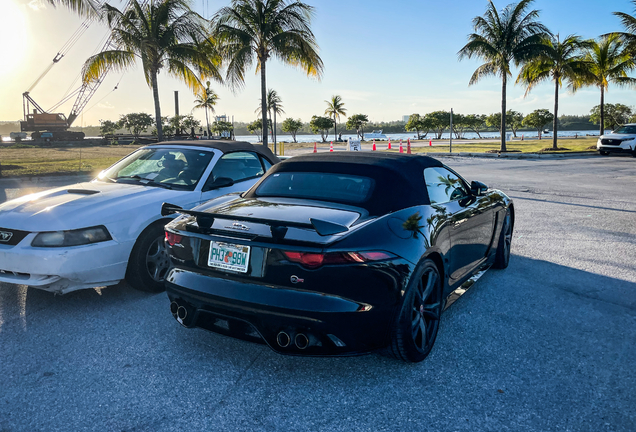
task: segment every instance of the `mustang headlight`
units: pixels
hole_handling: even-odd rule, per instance
[[[30,245],[35,247],[53,247],[76,246],[107,241],[112,239],[107,229],[103,226],[97,226],[88,228],[65,231],[44,232],[38,233]]]

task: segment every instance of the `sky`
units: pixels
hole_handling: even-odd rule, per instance
[[[321,80],[309,78],[300,70],[282,64],[275,59],[267,63],[267,87],[276,90],[282,99],[286,117],[299,118],[307,123],[313,115],[323,115],[327,99],[340,94],[349,115],[360,113],[368,115],[372,122],[401,120],[404,115],[450,109],[463,114],[489,114],[500,110],[501,78],[489,77],[472,86],[468,85],[471,75],[481,63],[478,59],[458,61],[457,53],[465,44],[472,29],[472,19],[486,11],[487,0],[398,0],[391,2],[376,0],[304,0],[316,8],[312,25],[324,64],[324,74]],[[84,21],[65,8],[54,8],[40,0],[0,0],[0,121],[16,121],[22,118],[22,95],[52,62],[54,56]],[[540,20],[553,32],[562,35],[577,34],[585,38],[594,38],[605,33],[622,30],[619,20],[611,12],[619,11],[635,14],[634,3],[628,0],[535,0],[533,7],[540,10]],[[154,113],[152,92],[145,82],[141,69],[137,67],[123,73],[109,74],[74,126],[99,125],[99,120],[117,120],[120,115],[132,112]],[[79,85],[79,74],[84,61],[98,50],[107,30],[104,24],[94,23],[75,45],[31,91],[31,96],[47,110]],[[246,74],[245,86],[238,92],[213,81],[212,86],[220,96],[215,112],[234,117],[235,121],[254,121],[257,117],[255,111],[260,99],[260,78],[253,69]],[[174,92],[178,90],[181,115],[191,113],[203,122],[205,116],[202,110],[192,110],[195,97],[185,85],[165,74],[160,74],[159,85],[162,115],[174,115]],[[508,108],[527,114],[539,108],[553,109],[554,85],[548,82],[539,86],[524,98],[525,87],[508,84]],[[571,94],[564,88],[560,95],[560,114],[584,115],[600,101],[600,90],[590,87]],[[634,106],[635,91],[610,86],[605,102]],[[229,0],[194,0],[193,9],[207,17],[229,4]],[[69,114],[74,99],[54,111]],[[509,1],[494,0],[496,7],[501,10]],[[114,0],[112,5],[121,6],[120,1]],[[519,70],[513,70],[514,82]]]

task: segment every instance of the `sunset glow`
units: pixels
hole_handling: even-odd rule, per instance
[[[16,64],[23,60],[27,43],[27,35],[26,22],[23,11],[15,4],[11,1],[2,1],[0,4],[0,15],[1,19],[0,26],[0,58],[0,79],[8,77],[15,68]]]

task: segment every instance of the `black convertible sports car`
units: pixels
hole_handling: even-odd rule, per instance
[[[302,355],[352,355],[386,347],[397,358],[411,362],[423,361],[432,348],[438,331],[440,315],[463,282],[488,265],[503,269],[508,265],[514,220],[514,204],[505,194],[476,181],[469,184],[454,171],[431,157],[413,155],[357,152],[317,154],[294,157],[276,165],[246,193],[217,198],[190,211],[165,203],[162,208],[163,215],[177,212],[183,214],[166,226],[166,241],[173,263],[166,282],[172,315],[185,327],[199,327],[231,336],[266,343],[278,353]]]

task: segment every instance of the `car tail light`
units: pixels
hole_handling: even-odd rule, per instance
[[[166,231],[165,234],[165,238],[168,243],[170,246],[174,246],[176,244],[180,244],[182,240],[182,236],[177,234]]]
[[[284,255],[291,261],[302,265],[307,268],[314,269],[326,265],[357,263],[386,260],[396,256],[386,252],[379,251],[366,252],[341,252],[319,253],[309,253],[301,252],[283,251]]]

